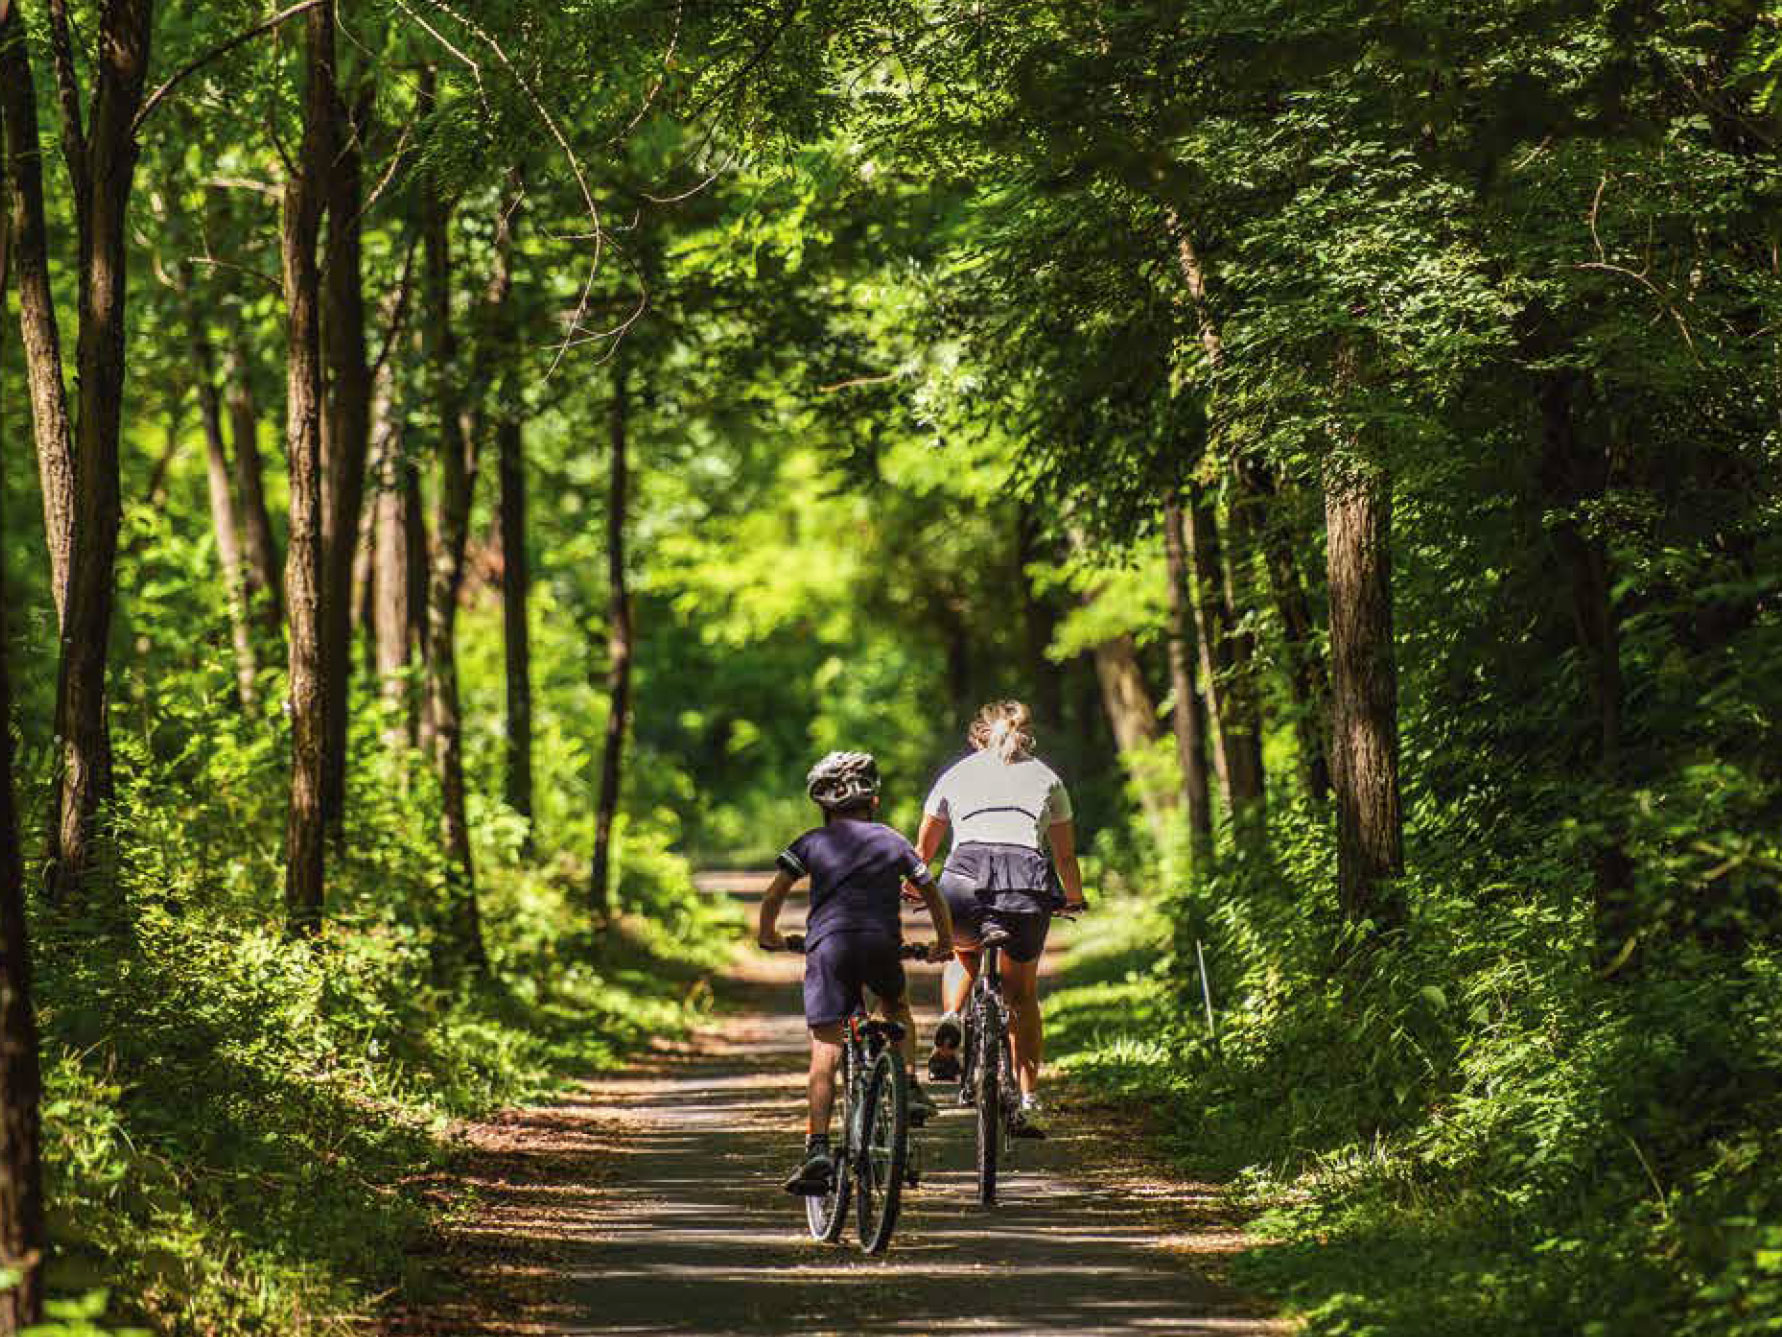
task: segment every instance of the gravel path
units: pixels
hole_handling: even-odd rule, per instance
[[[943,1099],[942,1119],[920,1133],[923,1185],[906,1193],[897,1236],[884,1259],[808,1239],[801,1204],[777,1187],[798,1152],[806,1038],[797,1009],[800,962],[749,952],[719,986],[722,1012],[709,1030],[616,1076],[590,1081],[562,1103],[521,1111],[473,1130],[475,1207],[452,1236],[451,1257],[471,1283],[457,1302],[406,1319],[402,1333],[677,1334],[791,1333],[1174,1334],[1286,1333],[1293,1329],[1206,1276],[1204,1268],[1242,1245],[1210,1187],[1162,1177],[1126,1131],[1085,1110],[1062,1109],[1048,1142],[1020,1144],[992,1212],[975,1206],[970,1113]],[[936,970],[923,966],[913,984],[919,1022],[932,1021]],[[757,879],[714,879],[713,891],[750,894]]]

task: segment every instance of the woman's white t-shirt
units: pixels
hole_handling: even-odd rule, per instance
[[[1005,763],[998,754],[987,750],[973,753],[949,768],[936,782],[924,805],[924,814],[950,822],[955,847],[970,843],[1008,844],[1041,850],[1043,838],[1052,825],[1072,819],[1072,806],[1063,782],[1051,768],[1037,758],[1026,757]]]

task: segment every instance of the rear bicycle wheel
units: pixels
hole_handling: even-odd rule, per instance
[[[1003,1127],[1002,1074],[1003,1056],[1006,1051],[1006,1037],[995,1007],[987,1000],[981,1000],[973,1019],[974,1052],[973,1057],[974,1103],[976,1111],[976,1155],[979,1203],[984,1206],[993,1206],[996,1198],[998,1164]]]
[[[888,1245],[897,1222],[908,1154],[908,1098],[907,1077],[900,1055],[889,1047],[877,1054],[865,1084],[865,1102],[860,1155],[858,1160],[857,1215],[862,1249],[869,1254],[881,1253]]]
[[[840,1137],[832,1158],[834,1166],[829,1193],[823,1196],[805,1198],[808,1227],[812,1238],[827,1243],[837,1243],[845,1229],[852,1191],[853,1157],[850,1141],[854,1100],[852,1062],[844,1050],[839,1096],[839,1115]]]

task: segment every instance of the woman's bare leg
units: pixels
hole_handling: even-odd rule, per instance
[[[1012,1013],[1012,1036],[1014,1060],[1018,1083],[1024,1096],[1036,1090],[1038,1073],[1043,1056],[1042,1019],[1037,997],[1038,958],[1028,962],[1017,962],[1004,954],[1001,971],[1003,992]]]

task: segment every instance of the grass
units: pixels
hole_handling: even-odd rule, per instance
[[[61,1316],[44,1332],[71,1336],[143,1326],[165,1334],[361,1333],[385,1306],[414,1299],[433,1285],[414,1249],[451,1201],[440,1189],[462,1154],[455,1122],[543,1097],[592,1072],[612,1067],[656,1036],[684,1032],[709,1005],[705,977],[734,935],[730,911],[682,889],[599,937],[575,927],[574,888],[534,869],[492,872],[485,902],[496,972],[470,984],[441,988],[429,950],[390,921],[333,925],[315,950],[233,915],[162,914],[142,904],[130,935],[101,940],[48,936],[41,959],[48,1096],[44,1112],[53,1251],[49,1283]]]

